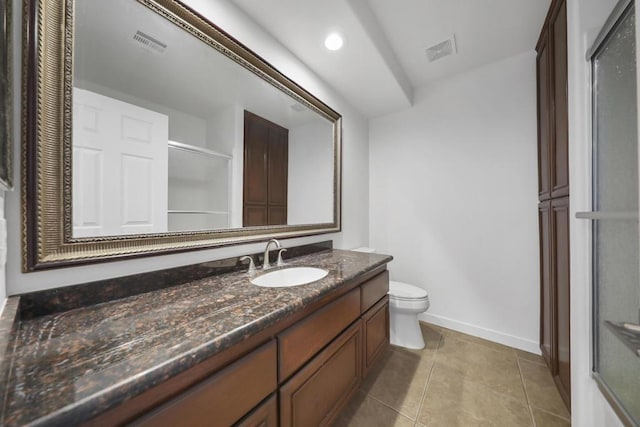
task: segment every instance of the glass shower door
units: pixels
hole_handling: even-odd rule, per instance
[[[599,385],[624,420],[631,425],[638,425],[640,421],[640,281],[638,207],[638,151],[635,37],[635,16],[633,2],[623,1],[606,26],[608,30],[598,38],[591,57],[593,84],[593,212],[582,215],[593,220],[592,274],[593,294],[593,373]]]

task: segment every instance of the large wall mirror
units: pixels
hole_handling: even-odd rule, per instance
[[[221,30],[179,2],[168,0],[75,0],[57,1],[29,0],[25,9],[25,105],[23,149],[24,271],[43,268],[254,241],[270,237],[290,237],[340,231],[340,115]]]

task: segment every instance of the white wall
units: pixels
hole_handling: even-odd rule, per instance
[[[343,218],[343,231],[339,233],[286,240],[283,245],[288,246],[332,239],[336,248],[347,248],[368,244],[368,122],[342,98],[300,62],[271,36],[243,14],[232,3],[222,0],[191,0],[184,2],[213,21],[283,72],[343,115]],[[262,250],[265,244],[242,245],[219,249],[186,252],[182,254],[149,257],[126,261],[114,262],[25,274],[21,272],[20,201],[20,191],[15,191],[7,194],[6,207],[8,234],[7,285],[6,291],[9,295],[143,272],[234,256]],[[20,49],[20,28],[16,32],[14,59],[19,77]],[[18,78],[14,90],[17,104],[21,90]],[[16,144],[20,141],[19,131],[20,127],[16,126],[15,134]],[[19,166],[19,156],[17,152],[13,161]],[[16,10],[14,22],[20,22],[19,15]]]
[[[621,423],[599,390],[595,382],[591,377],[591,304],[590,221],[575,219],[575,211],[591,211],[591,146],[590,77],[589,64],[585,57],[586,53],[615,4],[618,0],[567,0],[568,23],[569,123],[570,216],[571,276],[571,352],[572,424],[581,427],[621,426]]]
[[[373,120],[370,125],[370,244],[380,252],[393,254],[395,259],[390,268],[392,278],[421,286],[429,292],[431,307],[423,318],[428,321],[534,352],[539,352],[539,286],[537,198],[537,150],[535,53],[531,51],[461,74],[438,81],[417,90],[412,109]]]

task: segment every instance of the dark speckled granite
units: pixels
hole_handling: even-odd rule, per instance
[[[391,261],[390,256],[329,249],[288,260],[288,266],[301,265],[325,268],[330,272],[325,278],[310,284],[288,288],[263,288],[250,284],[248,274],[238,271],[217,275],[116,300],[28,319],[18,319],[18,297],[11,297],[0,321],[0,388],[3,405],[1,423],[6,426],[23,425],[72,425],[77,424],[148,389],[274,324],[363,274]]]

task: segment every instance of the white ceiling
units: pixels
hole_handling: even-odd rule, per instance
[[[226,57],[138,2],[127,0],[85,0],[76,4],[74,59],[74,85],[147,108],[159,105],[206,120],[216,116],[221,109],[227,109],[233,106],[248,110],[290,129],[315,122],[325,124],[328,134],[332,130],[328,121]],[[162,54],[154,53],[133,40],[136,31],[141,31],[168,46]]]
[[[462,72],[534,49],[550,0],[272,0],[231,0],[347,99],[367,117],[374,117],[410,106],[415,88],[432,83],[442,77]],[[454,34],[459,54],[431,63],[427,61],[424,49],[447,38]],[[324,38],[331,31],[342,32],[346,43],[340,51],[330,52],[323,47]]]

